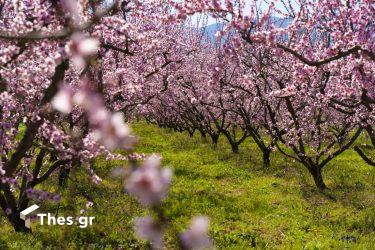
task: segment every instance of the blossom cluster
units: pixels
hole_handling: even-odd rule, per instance
[[[146,208],[151,209],[156,215],[156,219],[152,216],[138,217],[134,219],[134,229],[138,237],[151,243],[154,249],[164,249],[164,237],[165,231],[168,225],[168,220],[165,216],[161,207],[162,200],[167,197],[171,182],[172,172],[171,168],[161,168],[161,157],[157,155],[152,155],[145,160],[142,165],[127,173],[123,168],[116,169],[113,173],[116,177],[125,178],[125,188],[126,192],[133,196]],[[209,236],[209,218],[202,216],[197,216],[192,219],[191,227],[185,232],[180,234],[180,240],[179,245],[184,249],[210,249],[212,246],[212,242]]]

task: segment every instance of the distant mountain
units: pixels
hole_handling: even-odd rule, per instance
[[[221,23],[215,23],[202,28],[201,27],[201,31],[204,31],[204,35],[211,41],[215,41],[216,38],[215,35],[217,32],[223,30],[225,24]],[[293,19],[291,18],[287,18],[271,17],[271,20],[274,25],[278,28],[284,28],[288,26],[292,23]]]
[[[201,28],[201,32],[204,32],[204,36],[208,38],[211,42],[214,42],[216,38],[215,36],[218,31],[222,31],[224,29],[225,25],[226,24],[220,23],[216,23],[209,25],[205,27]]]
[[[274,25],[278,28],[284,28],[288,26],[293,22],[293,18],[283,18],[275,17],[271,17],[271,20]]]
[[[214,38],[216,33],[219,31],[223,30],[223,29],[225,26],[225,24],[221,23],[215,23],[210,25],[209,25],[203,28],[205,33],[208,37]]]

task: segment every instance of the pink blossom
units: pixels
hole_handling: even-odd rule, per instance
[[[67,114],[71,112],[73,107],[73,93],[71,89],[67,87],[62,87],[52,100],[51,105],[57,110],[65,114]]]
[[[203,249],[208,249],[212,248],[212,243],[210,238],[208,235],[209,221],[209,217],[199,216],[193,218],[189,229],[181,235],[181,242],[185,250],[186,249],[198,250]]]
[[[55,194],[31,188],[30,188],[26,190],[26,194],[28,198],[37,200],[41,201],[45,200],[49,200],[55,202],[59,202],[61,199],[60,195]]]
[[[146,160],[143,165],[134,171],[129,177],[126,184],[126,189],[130,194],[135,196],[140,202],[142,204],[146,206],[152,206],[158,204],[162,199],[166,197],[171,182],[172,170],[169,168],[160,168],[160,157],[153,155]]]
[[[79,11],[79,5],[77,1],[78,0],[60,0],[62,7],[70,16],[73,20],[74,20],[78,19],[79,15],[78,9]]]
[[[70,55],[73,62],[76,67],[80,70],[82,70],[86,65],[86,61],[89,57],[94,55],[98,52],[100,43],[97,39],[93,38],[87,37],[81,33],[74,33],[71,38],[71,42],[67,44],[66,48],[66,52]]]
[[[5,170],[3,168],[3,164],[0,160],[0,176],[3,175],[5,175]]]
[[[144,240],[149,241],[152,243],[154,249],[162,249],[163,247],[163,237],[164,233],[159,223],[158,223],[150,216],[146,216],[148,217],[141,217],[135,218],[134,229],[138,237]]]
[[[99,117],[104,117],[108,113],[107,112],[103,106],[103,102],[102,98],[91,90],[87,81],[88,80],[85,80],[80,83],[81,84],[81,88],[74,94],[73,98],[73,102],[78,105],[82,107],[87,113],[96,115],[104,113],[104,114]],[[101,118],[100,121],[102,120]]]
[[[114,149],[118,148],[127,149],[131,149],[136,139],[130,134],[130,128],[126,125],[124,121],[124,117],[122,113],[116,112],[118,113],[111,114],[103,113],[103,118],[102,122],[98,124],[98,128],[95,129],[93,133],[95,139],[109,149]],[[104,112],[99,110],[98,112]]]

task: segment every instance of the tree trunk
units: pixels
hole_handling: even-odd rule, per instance
[[[206,139],[206,133],[201,131],[200,130],[201,137],[204,139]]]
[[[317,187],[320,191],[324,191],[327,188],[324,182],[321,169],[315,166],[314,166],[309,169],[309,170],[312,175],[314,179],[314,181]]]
[[[263,167],[266,168],[270,166],[270,158],[271,150],[269,148],[265,148],[267,149],[263,150]]]
[[[60,170],[58,180],[58,185],[61,187],[66,187],[70,172],[70,169],[65,169],[67,168],[63,167]]]
[[[216,146],[218,142],[219,136],[220,135],[213,134],[215,135],[211,135],[212,143]]]
[[[30,233],[32,232],[31,229],[27,228],[25,225],[25,221],[20,218],[20,215],[17,211],[16,213],[12,213],[12,214],[8,216],[8,218],[13,227],[15,231],[15,232]]]
[[[236,154],[240,153],[239,152],[239,145],[236,143],[231,143],[232,152]]]
[[[188,131],[190,139],[191,138],[192,138],[194,134],[194,131]]]
[[[375,133],[374,129],[370,126],[367,126],[366,130],[369,136],[373,146],[375,147]]]

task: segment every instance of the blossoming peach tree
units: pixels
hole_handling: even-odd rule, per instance
[[[175,36],[183,31],[164,17],[170,11],[167,5],[150,1],[77,1],[73,0],[49,1],[1,1],[0,8],[0,144],[0,207],[16,231],[30,232],[19,216],[32,199],[60,201],[59,195],[36,189],[58,171],[63,185],[71,168],[83,168],[95,183],[102,181],[91,167],[92,161],[99,156],[127,161],[133,166],[126,176],[126,191],[136,197],[146,207],[157,210],[161,200],[167,196],[172,174],[170,169],[160,167],[160,158],[153,156],[147,159],[133,151],[136,140],[125,121],[131,119],[131,109],[153,98],[157,93],[166,89],[170,83],[172,74],[183,61],[183,54],[193,49],[182,40],[183,36]],[[136,233],[142,238],[151,242],[154,248],[162,248],[164,228],[168,225],[161,215],[157,218],[148,217],[135,219]],[[208,247],[212,243],[208,237],[208,218],[198,217],[193,220],[191,229],[181,235],[181,247],[186,249]],[[115,149],[122,149],[126,155],[113,153]],[[143,165],[137,167],[139,161],[144,161]]]

